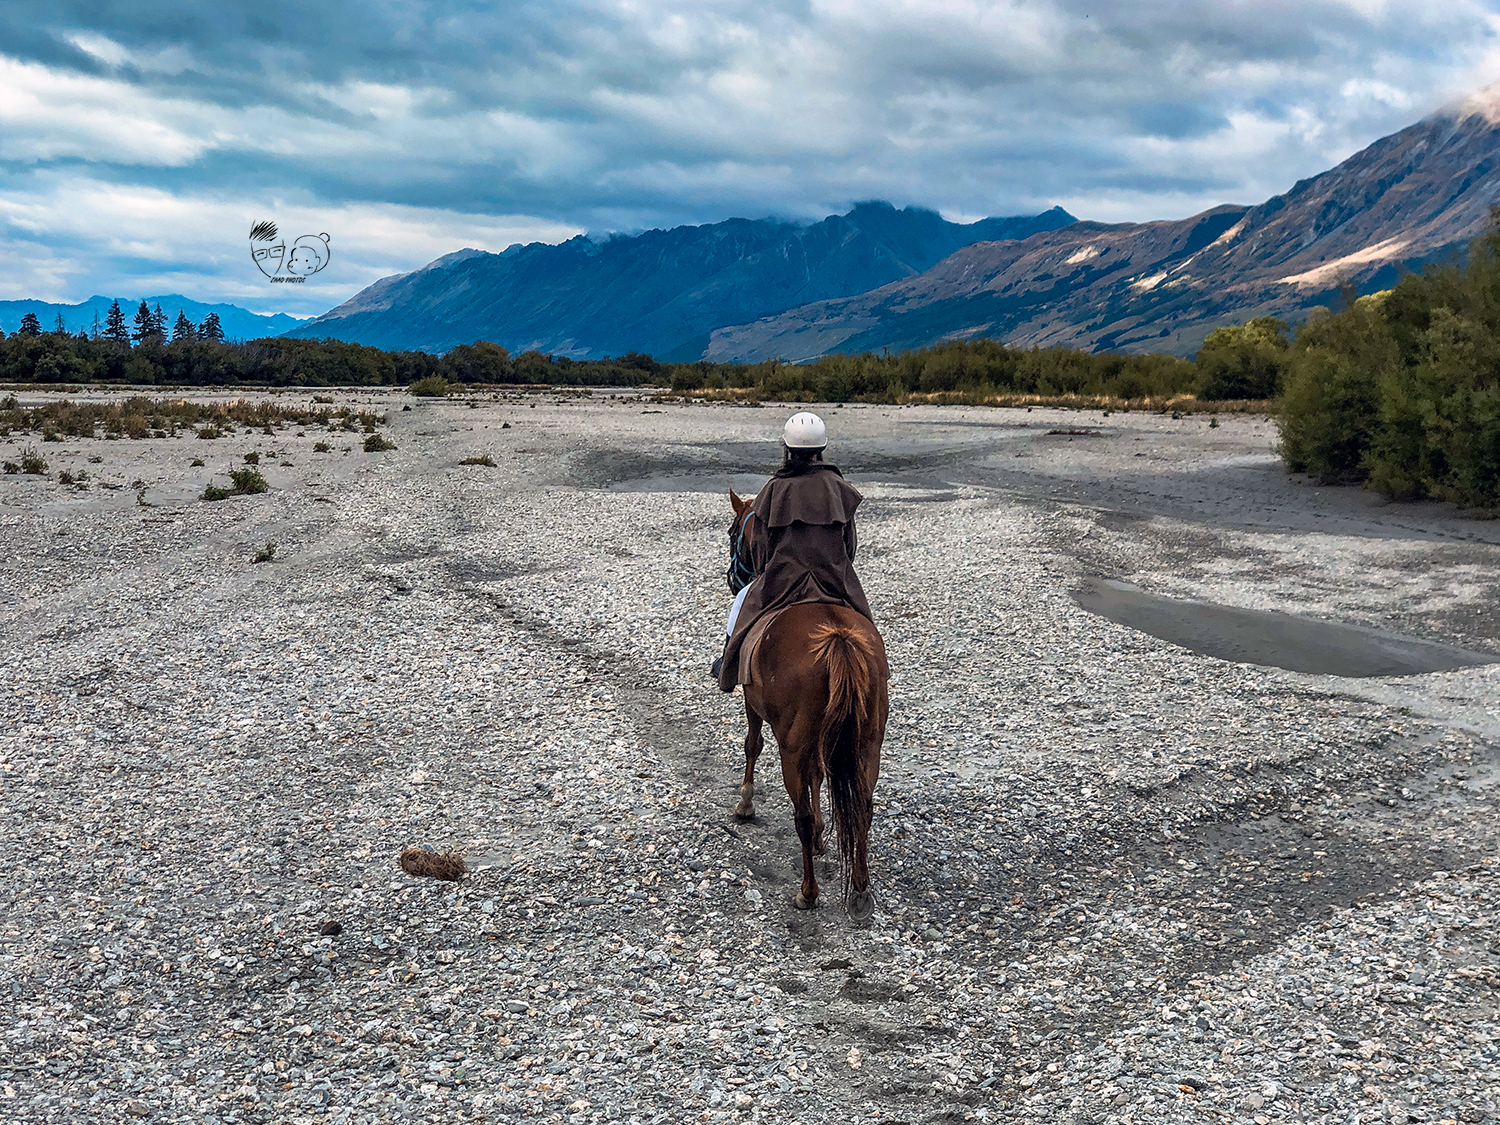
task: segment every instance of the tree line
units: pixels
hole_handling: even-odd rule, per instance
[[[1210,331],[1193,360],[1160,354],[1091,353],[1069,348],[1024,349],[981,338],[889,354],[833,354],[809,363],[663,363],[641,353],[588,361],[530,351],[515,356],[491,341],[457,346],[440,356],[416,351],[391,351],[333,340],[265,339],[227,343],[213,313],[196,326],[181,311],[169,331],[161,309],[141,304],[129,324],[117,301],[94,332],[45,331],[33,313],[0,346],[0,383],[125,383],[146,385],[409,386],[429,394],[475,384],[654,385],[674,390],[805,401],[907,401],[918,395],[980,402],[1006,396],[1083,396],[1157,403],[1188,395],[1207,401],[1256,400],[1276,413],[1287,467],[1330,481],[1364,481],[1392,498],[1440,498],[1475,507],[1500,507],[1500,230],[1499,226],[1473,244],[1467,263],[1428,268],[1382,293],[1359,297],[1350,289],[1340,311],[1317,311],[1293,333],[1283,320],[1260,318]]]
[[[196,325],[181,310],[169,330],[164,311],[143,301],[129,323],[117,300],[93,331],[68,332],[59,317],[55,327],[45,331],[35,313],[26,313],[18,330],[7,337],[0,331],[0,383],[77,384],[94,382],[142,385],[407,386],[428,378],[456,384],[534,383],[602,386],[668,382],[669,368],[640,353],[602,360],[577,361],[532,351],[513,357],[504,347],[483,341],[455,347],[442,356],[418,351],[390,351],[331,339],[313,340],[271,337],[245,341],[226,341],[217,314],[211,313]]]

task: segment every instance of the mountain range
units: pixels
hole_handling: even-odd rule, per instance
[[[1335,167],[1255,207],[1224,205],[1180,221],[1106,225],[1087,221],[1013,242],[991,242],[963,248],[925,272],[850,298],[811,303],[756,322],[722,328],[713,333],[705,355],[715,360],[801,359],[827,353],[915,347],[945,339],[987,336],[1020,346],[1068,345],[1093,350],[1193,352],[1213,326],[1267,314],[1297,322],[1316,306],[1333,304],[1344,281],[1365,292],[1390,285],[1407,269],[1463,254],[1470,240],[1487,229],[1500,192],[1500,88],[1498,84],[1363,149]]]
[[[1059,208],[1037,215],[952,224],[930,211],[871,203],[811,225],[741,219],[596,241],[581,236],[559,245],[514,246],[501,254],[462,250],[412,273],[384,279],[289,335],[329,336],[387,347],[442,351],[456,343],[489,338],[517,352],[533,348],[580,358],[642,350],[669,360],[806,360],[826,353],[918,347],[947,339],[987,336],[1015,344],[1191,354],[1212,327],[1265,314],[1297,321],[1317,306],[1333,304],[1344,281],[1365,291],[1390,284],[1405,270],[1463,253],[1470,239],[1485,230],[1500,192],[1500,88],[1499,83],[1373,144],[1334,167],[1257,206],[1225,204],[1182,220],[1118,224],[1077,221]]]
[[[175,293],[143,298],[152,309],[159,304],[167,318],[169,330],[179,311],[183,312],[197,325],[211,312],[217,313],[227,340],[252,339],[280,335],[303,323],[302,319],[279,313],[272,315],[256,314],[233,304],[199,302]],[[76,305],[31,300],[0,301],[0,331],[15,332],[26,312],[35,313],[45,331],[54,328],[58,314],[63,317],[64,326],[69,332],[94,331],[95,318],[102,328],[114,298],[95,295]],[[133,324],[134,315],[142,298],[117,298],[129,324]]]
[[[773,220],[733,219],[705,226],[688,226],[596,240],[581,235],[558,245],[516,245],[499,254],[467,249],[446,256],[413,273],[382,279],[331,311],[286,334],[304,337],[331,337],[394,349],[442,351],[456,344],[488,339],[516,352],[534,349],[583,359],[641,351],[669,361],[701,359],[715,330],[823,299],[851,296],[925,272],[958,249],[982,241],[1016,239],[1075,223],[1074,217],[1058,207],[1039,215],[952,223],[931,211],[872,202],[809,225]]]

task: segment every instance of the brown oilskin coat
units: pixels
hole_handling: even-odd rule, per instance
[[[857,548],[854,513],[863,496],[831,464],[817,463],[799,475],[770,479],[751,504],[758,526],[748,563],[758,576],[743,601],[734,632],[728,639],[720,674],[720,687],[727,692],[743,680],[740,675],[740,652],[747,633],[761,615],[795,604],[809,602],[845,605],[873,621],[867,599],[852,564]]]

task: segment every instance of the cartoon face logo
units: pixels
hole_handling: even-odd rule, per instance
[[[284,240],[279,239],[276,224],[268,221],[255,223],[250,232],[252,260],[259,270],[269,278],[279,273],[283,264],[286,249]]]
[[[318,272],[326,266],[331,256],[328,233],[321,233],[315,236],[310,235],[299,237],[293,245],[285,267],[288,273],[300,276],[307,276]]]
[[[250,234],[252,261],[266,277],[276,279],[281,275],[302,279],[324,269],[331,258],[330,237],[327,233],[301,236],[294,241],[289,248],[274,222],[262,221],[253,225]]]

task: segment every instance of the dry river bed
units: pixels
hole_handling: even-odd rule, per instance
[[[743,710],[706,677],[726,612],[727,485],[752,492],[775,462],[783,408],[652,403],[633,394],[483,396],[469,403],[345,391],[337,401],[387,411],[394,453],[314,431],[38,443],[50,475],[0,477],[0,773],[8,873],[0,889],[0,1115],[11,1122],[934,1121],[1490,1122],[1499,1114],[1500,834],[1500,524],[1286,478],[1266,419],[948,408],[828,407],[831,455],[864,492],[858,566],[892,657],[892,708],[871,847],[878,913],[862,930],[841,913],[832,855],[821,910],[794,911],[798,850],[773,751],[762,758],[758,819],[734,821]],[[1395,631],[1449,670],[1347,677],[1284,669],[1320,650],[1316,622],[1341,622],[1337,652]],[[458,885],[405,877],[395,859],[410,844],[465,851],[473,871]],[[246,452],[258,451],[271,491],[209,504],[196,497]],[[1255,613],[1253,664],[1221,659],[1239,626]],[[59,484],[59,469],[89,471],[87,490]],[[36,437],[10,435],[0,449],[11,460]]]

